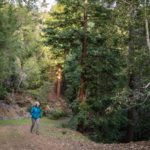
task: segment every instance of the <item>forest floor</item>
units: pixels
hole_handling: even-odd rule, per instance
[[[41,121],[40,131],[40,135],[32,134],[29,131],[31,122],[30,119],[10,120],[6,120],[0,121],[0,150],[150,150],[150,141],[134,142],[129,143],[125,144],[100,144],[93,142],[86,137],[81,134],[81,133],[65,128],[61,127],[67,122],[68,119],[55,120],[51,120],[44,118]]]

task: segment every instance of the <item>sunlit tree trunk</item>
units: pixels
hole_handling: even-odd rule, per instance
[[[57,98],[60,98],[61,93],[61,89],[62,77],[62,68],[60,64],[58,65],[57,66],[57,70],[56,74],[57,78],[56,85],[56,92]]]
[[[150,45],[149,32],[148,19],[145,19],[145,22],[146,34],[147,45],[149,50],[149,55],[150,53]]]
[[[147,45],[149,52],[150,55],[150,40],[149,27],[147,16],[147,0],[145,0],[145,23],[146,37]]]

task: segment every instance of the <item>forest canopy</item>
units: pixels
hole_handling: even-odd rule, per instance
[[[149,32],[150,20],[150,2],[147,0],[143,1],[135,0],[131,1],[115,0],[57,0],[57,4],[53,6],[49,12],[39,12],[35,0],[21,1],[23,0],[13,1],[2,0],[0,3],[0,95],[1,100],[11,103],[9,97],[13,92],[25,93],[29,93],[42,101],[46,101],[47,93],[52,86],[56,86],[56,91],[58,98],[63,97],[69,105],[72,112],[72,117],[69,123],[69,126],[83,133],[89,134],[90,138],[98,142],[114,142],[140,140],[150,140],[150,123],[149,119],[150,113],[150,36]]]

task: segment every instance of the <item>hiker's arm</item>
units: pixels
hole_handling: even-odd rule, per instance
[[[32,115],[34,110],[32,106],[30,114],[31,113]]]

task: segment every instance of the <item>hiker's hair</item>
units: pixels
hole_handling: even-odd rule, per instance
[[[37,100],[34,104],[35,106],[39,106],[40,104]]]

